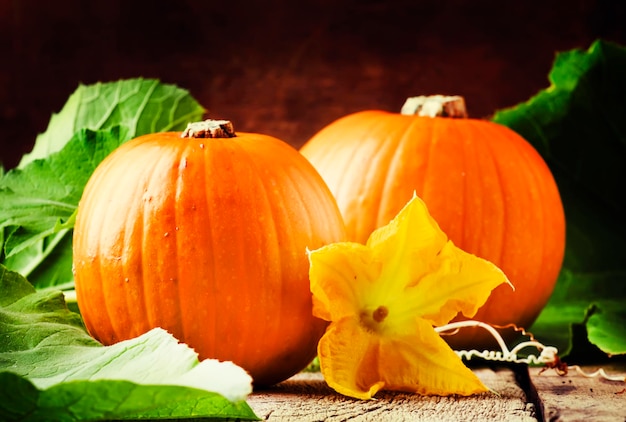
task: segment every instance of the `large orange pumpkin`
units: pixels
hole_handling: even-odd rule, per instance
[[[232,361],[249,371],[256,385],[269,385],[285,379],[301,370],[314,358],[318,341],[327,325],[313,317],[306,250],[345,239],[345,228],[335,201],[319,174],[296,149],[273,137],[250,133],[234,133],[229,121],[206,121],[203,126],[191,125],[184,134],[171,132],[141,136],[122,145],[99,165],[86,186],[79,206],[74,232],[73,260],[78,303],[88,331],[105,345],[137,336],[155,327],[162,327],[197,351],[201,357]]]
[[[372,110],[350,114],[328,125],[311,138],[301,149],[301,153],[309,159],[320,173],[334,194],[344,218],[350,240],[364,242],[373,230],[389,222],[416,192],[425,202],[442,229],[456,245],[469,252],[493,262],[505,272],[515,287],[515,291],[504,285],[497,288],[474,319],[498,325],[512,323],[528,328],[536,318],[552,292],[562,264],[565,245],[565,219],[559,192],[549,168],[533,147],[519,135],[506,127],[484,120],[467,118],[463,98],[435,96],[408,99],[401,114]],[[459,348],[486,347],[492,345],[486,332],[477,329],[463,331],[449,338],[449,342]]]

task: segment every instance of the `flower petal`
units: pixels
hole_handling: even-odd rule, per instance
[[[443,395],[458,394],[465,396],[488,390],[432,327],[449,322],[460,311],[471,317],[486,300],[492,289],[508,280],[495,265],[461,250],[452,243],[433,220],[422,200],[415,196],[391,222],[373,233],[365,246],[354,243],[335,243],[309,253],[311,290],[313,297],[313,315],[332,322],[317,347],[321,370],[329,386],[342,394],[361,399],[371,398],[381,389]]]
[[[376,337],[362,328],[359,324],[358,318],[347,317],[335,322],[331,323],[318,345],[318,355],[321,371],[327,384],[336,391],[347,396],[362,399],[372,398],[385,384],[378,379],[378,372],[377,363],[378,359]]]
[[[453,244],[430,215],[424,202],[415,195],[409,202],[389,224],[375,231],[368,240],[367,245],[371,247],[377,260],[383,262],[379,283],[375,291],[377,300],[388,303],[401,302],[396,309],[406,315],[422,316],[428,319],[435,325],[445,325],[460,312],[469,317],[473,316],[486,301],[494,288],[508,281],[503,272],[496,266],[490,262],[463,251]]]
[[[313,316],[329,321],[335,321],[350,315],[358,314],[360,305],[363,301],[363,295],[370,291],[379,275],[381,263],[375,261],[370,248],[357,243],[343,242],[328,245],[316,250],[309,252],[310,270],[309,268],[310,287],[313,297]]]
[[[488,389],[473,372],[464,365],[461,359],[439,335],[426,320],[417,319],[415,326],[415,330],[412,336],[408,337],[384,338],[381,342],[381,361],[379,365],[380,377],[385,384],[385,390],[410,391],[426,395],[470,395],[488,391]]]
[[[360,399],[370,399],[381,389],[420,393],[426,395],[469,395],[489,391],[475,374],[464,365],[461,360],[425,320],[417,320],[412,335],[399,337],[381,336],[363,329],[355,318],[345,318],[340,321],[332,323],[320,342],[318,350],[321,370],[328,385],[341,394]]]
[[[437,326],[446,324],[460,312],[467,317],[473,317],[480,307],[486,302],[494,288],[504,283],[510,283],[504,273],[496,266],[488,261],[463,251],[449,241],[442,249],[436,261],[438,268],[426,276],[419,283],[407,296],[419,310],[420,316]]]
[[[377,260],[383,263],[378,283],[377,299],[381,302],[390,302],[402,297],[406,288],[417,283],[432,271],[431,267],[448,239],[428,212],[425,203],[415,195],[390,223],[372,232],[367,242]]]
[[[430,215],[424,202],[415,195],[390,223],[374,231],[368,239],[367,244],[374,252],[378,259],[384,262],[383,274],[381,274],[382,282],[388,286],[403,287],[419,279],[430,271],[429,265],[449,239]]]

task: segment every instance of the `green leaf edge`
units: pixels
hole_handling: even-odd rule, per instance
[[[515,130],[515,126],[510,123],[515,122],[515,115],[522,113],[531,117],[530,122],[536,130],[531,136],[526,135],[527,138],[541,141],[531,143],[548,163],[552,157],[549,140],[545,138],[539,128],[547,121],[545,115],[531,112],[536,105],[545,102],[547,98],[552,98],[559,102],[566,102],[577,85],[571,81],[578,81],[589,69],[589,64],[596,64],[594,58],[604,52],[606,48],[611,47],[624,48],[617,44],[600,39],[596,39],[587,50],[575,49],[561,52],[557,52],[553,66],[548,76],[550,85],[526,101],[511,107],[496,111],[490,120],[496,123],[501,124]],[[602,325],[591,317],[602,313],[602,305],[592,300],[589,304],[587,310],[582,312],[579,321],[570,321],[567,327],[567,343],[562,343],[558,353],[562,356],[566,356],[573,352],[573,325],[582,324],[586,327],[589,342],[597,347],[608,356],[626,355],[626,340],[616,346],[613,341],[607,341],[607,337],[604,333],[600,333],[597,326]],[[558,67],[560,63],[570,60],[575,60],[577,64],[581,64],[580,58],[586,56],[587,60],[582,62],[582,66],[578,67],[576,76],[567,82],[563,75],[559,73]],[[563,107],[547,119],[560,120],[566,113],[567,107]],[[549,341],[551,336],[545,333],[537,335]],[[557,285],[565,275],[565,267],[561,272]],[[532,325],[530,331],[538,332]],[[549,302],[544,309],[544,312],[550,305]],[[537,320],[543,317],[541,313]],[[590,313],[590,309],[595,310]]]
[[[8,371],[1,371],[0,376],[0,419],[6,421],[41,421],[45,420],[68,421],[129,420],[157,420],[179,418],[200,418],[204,420],[218,420],[231,419],[255,421],[260,419],[245,401],[232,402],[218,394],[189,387],[162,385],[140,385],[128,381],[108,380],[63,382],[45,389],[38,389],[26,378]],[[140,398],[147,395],[151,397],[151,393],[167,396],[170,401],[167,410],[149,400],[142,400],[146,403],[141,406],[131,404],[141,402]],[[99,409],[97,397],[108,397],[112,409]],[[195,410],[191,413],[181,413],[176,410],[191,407]],[[31,406],[24,407],[14,406],[21,402],[27,402]],[[141,396],[136,400],[135,395]]]

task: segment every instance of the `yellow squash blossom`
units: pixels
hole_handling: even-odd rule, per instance
[[[309,252],[311,289],[313,296],[313,315],[331,322],[318,347],[320,367],[326,382],[339,393],[361,399],[369,399],[382,389],[437,395],[469,395],[489,390],[437,333],[433,327],[446,324],[460,312],[471,318],[488,298],[493,288],[509,280],[494,264],[458,249],[440,229],[421,199],[415,196],[389,224],[373,232],[365,245],[348,242],[332,244]]]

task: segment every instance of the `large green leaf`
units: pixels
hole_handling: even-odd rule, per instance
[[[143,134],[182,129],[189,122],[198,120],[205,111],[186,91],[173,85],[163,84],[154,79],[136,78],[114,82],[79,85],[77,89],[69,98],[60,113],[53,115],[46,131],[37,137],[33,150],[22,158],[18,167],[22,168],[35,159],[44,158],[54,152],[61,150],[76,132],[81,129],[101,130],[119,126],[125,127],[130,138]]]
[[[43,237],[69,227],[62,222],[68,222],[76,209],[85,184],[99,163],[113,150],[123,143],[128,137],[118,126],[105,131],[93,131],[84,129],[77,132],[62,150],[52,154],[45,159],[39,159],[30,163],[22,169],[13,169],[0,179],[0,227],[18,226],[21,232],[33,232]],[[8,241],[5,245],[7,257],[18,251],[22,242]],[[12,233],[13,237],[19,233]]]
[[[595,41],[588,50],[577,49],[557,54],[550,76],[551,85],[526,102],[513,108],[496,113],[492,120],[510,127],[534,145],[550,166],[560,190],[565,210],[567,226],[567,243],[563,268],[554,293],[545,309],[531,329],[544,342],[557,345],[565,354],[572,351],[572,324],[584,324],[589,334],[589,340],[608,354],[626,354],[626,339],[623,328],[626,324],[626,248],[625,204],[622,200],[626,178],[626,48],[609,42]],[[595,309],[592,315],[587,314],[589,309]]]
[[[244,400],[251,391],[251,378],[244,370],[230,363],[207,360],[199,362],[196,353],[161,329],[155,329],[138,338],[104,347],[88,335],[83,326],[79,315],[67,310],[61,291],[51,289],[36,291],[24,278],[0,265],[0,369],[0,420],[102,420],[136,418],[184,418],[195,417],[257,419]]]
[[[61,151],[52,154],[45,159],[39,159],[31,162],[23,168],[10,170],[0,180],[0,228],[4,233],[3,249],[0,256],[4,265],[28,277],[33,284],[39,287],[64,283],[72,280],[71,267],[71,237],[75,214],[84,186],[98,164],[112,151],[127,139],[126,133],[117,126],[105,131],[93,131],[85,129],[78,131]]]
[[[61,383],[40,391],[26,379],[9,372],[0,372],[0,415],[3,421],[55,421],[140,420],[179,419],[210,420],[258,420],[245,401],[231,402],[218,394],[191,388],[163,385],[139,385],[126,381],[109,380],[99,381],[74,381]]]
[[[85,184],[99,163],[118,146],[130,139],[143,134],[169,130],[180,130],[190,121],[201,119],[204,110],[185,90],[153,80],[132,79],[109,83],[81,86],[69,99],[61,112],[53,117],[46,132],[39,136],[32,153],[24,157],[19,167],[0,176],[0,263],[24,275],[37,287],[65,284],[73,280],[71,269],[71,238],[75,212]]]

